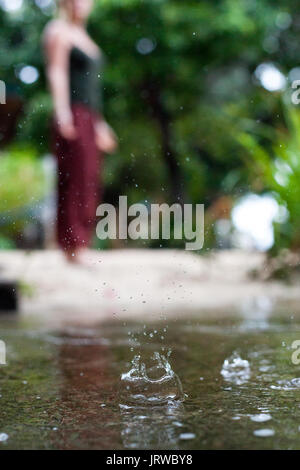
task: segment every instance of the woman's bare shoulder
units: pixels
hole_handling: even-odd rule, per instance
[[[68,26],[64,20],[58,19],[54,19],[49,22],[46,26],[43,32],[42,37],[42,41],[45,46],[55,42],[55,43],[66,44],[69,42],[70,34]]]

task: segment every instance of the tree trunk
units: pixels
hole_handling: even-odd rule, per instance
[[[171,117],[162,102],[160,89],[158,84],[148,81],[142,85],[143,95],[145,100],[150,106],[151,114],[157,122],[161,133],[162,153],[164,160],[169,172],[170,180],[170,195],[172,199],[172,203],[184,203],[184,183],[176,153],[172,145]]]

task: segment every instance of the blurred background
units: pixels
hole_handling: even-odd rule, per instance
[[[265,251],[277,254],[283,249],[299,250],[300,246],[300,109],[291,102],[292,82],[300,78],[300,15],[296,3],[288,0],[200,0],[95,0],[95,7],[89,23],[89,31],[106,56],[106,65],[102,79],[105,115],[119,136],[120,144],[117,153],[106,158],[104,176],[105,189],[104,201],[118,205],[118,195],[128,195],[128,203],[174,202],[179,199],[192,203],[204,203],[206,208],[206,231],[204,253],[211,249],[238,248]],[[41,47],[41,32],[56,10],[55,0],[0,0],[0,79],[6,83],[6,103],[0,106],[0,249],[51,247],[54,239],[55,205],[55,161],[50,152],[49,139],[49,124],[51,117],[51,101],[47,89]],[[181,247],[179,240],[123,241],[127,246],[164,247]],[[114,248],[113,243],[94,240],[94,248]]]

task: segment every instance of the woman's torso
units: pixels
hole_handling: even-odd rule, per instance
[[[70,52],[69,72],[70,74],[70,99],[71,103],[80,103],[85,105],[91,109],[97,111],[102,108],[101,83],[101,71],[103,64],[102,55],[92,56],[88,54],[77,46],[72,46]]]

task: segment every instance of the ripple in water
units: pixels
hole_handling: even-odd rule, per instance
[[[221,374],[226,381],[233,383],[237,385],[241,385],[248,381],[251,375],[250,365],[248,361],[243,359],[235,352],[228,358],[224,362],[221,370]]]
[[[180,380],[173,370],[169,362],[170,350],[166,356],[157,352],[154,353],[151,359],[155,364],[147,368],[145,363],[141,359],[141,355],[135,355],[132,361],[132,367],[128,372],[121,375],[120,397],[123,402],[131,404],[145,405],[146,404],[150,405],[165,404],[174,401],[183,401],[184,397]]]
[[[276,383],[279,385],[271,385],[270,389],[271,388],[277,390],[296,390],[300,388],[300,378],[298,377],[299,378],[294,378],[290,380],[281,380]]]

